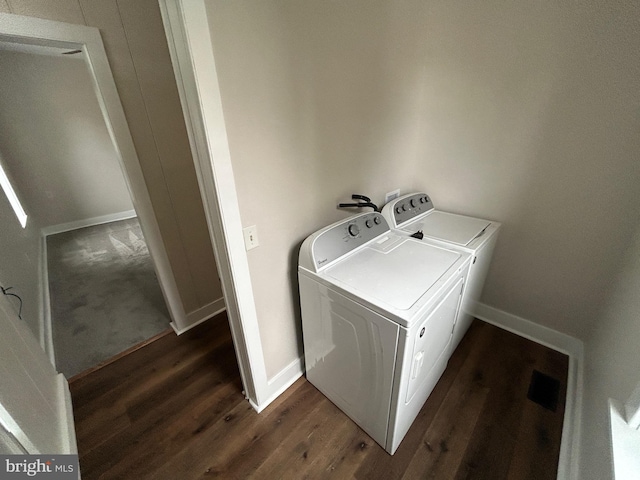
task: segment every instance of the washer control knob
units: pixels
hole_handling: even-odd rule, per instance
[[[402,204],[401,209],[402,207],[402,211],[406,211],[407,207],[406,208],[406,204]]]
[[[381,223],[380,217],[376,216],[374,218],[374,222],[377,226],[378,225]]]
[[[415,208],[417,204],[416,199],[411,199],[410,202],[411,207],[414,207]]]
[[[427,203],[429,200],[427,196],[423,196],[425,197],[422,197],[421,201],[424,203]]]
[[[399,205],[395,210],[397,214],[400,214],[402,211],[402,209]]]
[[[372,220],[368,219],[367,221],[366,219],[365,225],[367,228],[371,228],[373,225]]]
[[[348,228],[348,232],[350,236],[355,237],[361,232],[356,224],[350,224]]]

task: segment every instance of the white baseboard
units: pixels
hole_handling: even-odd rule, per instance
[[[41,231],[42,235],[46,237],[46,236],[65,232],[82,228],[133,218],[137,216],[135,209],[122,212],[84,219],[66,223],[44,227]]]
[[[558,470],[557,479],[578,480],[580,453],[580,443],[582,416],[584,355],[584,347],[583,342],[573,337],[509,313],[481,303],[476,303],[473,314],[476,318],[553,349],[569,356],[569,367],[567,383],[567,392]]]
[[[71,396],[67,380],[61,372],[57,375],[58,381],[58,390],[59,400],[58,405],[61,424],[60,423],[61,446],[63,450],[61,453],[66,454],[78,454],[75,430]]]
[[[257,404],[250,399],[249,402],[258,414],[262,411],[293,384],[297,380],[304,374],[304,362],[302,356],[293,361],[279,372],[267,382],[269,390],[269,394],[266,400]]]
[[[581,341],[568,335],[490,306],[480,303],[476,303],[473,313],[475,317],[523,337],[568,355],[575,355],[583,351],[583,345]]]
[[[174,321],[170,323],[176,334],[180,335],[227,309],[223,297],[217,300],[194,311],[187,314],[187,325],[178,326]]]

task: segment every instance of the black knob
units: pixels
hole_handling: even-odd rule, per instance
[[[402,211],[406,211],[406,204],[402,204],[401,209],[402,207]]]
[[[416,207],[417,203],[415,199],[411,199],[410,202],[411,207]]]
[[[400,214],[402,211],[401,207],[397,206],[399,207],[395,207],[397,208],[395,209],[397,214]]]

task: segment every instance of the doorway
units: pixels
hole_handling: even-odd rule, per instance
[[[28,215],[28,220],[44,237],[43,241],[45,289],[49,288],[50,328],[57,369],[69,378],[97,365],[168,328],[170,319],[147,247],[115,149],[96,98],[84,50],[0,42],[0,131],[0,150],[6,170]]]
[[[163,241],[147,187],[132,139],[101,38],[100,32],[96,27],[69,23],[0,13],[0,41],[22,45],[65,49],[70,53],[79,50],[83,53],[85,66],[88,71],[96,98],[110,138],[116,150],[119,164],[145,239],[170,317],[173,329],[180,334],[224,309],[224,300],[220,298],[195,310],[191,304],[187,314],[177,288],[176,282]],[[37,283],[46,260],[42,260],[43,244],[32,232],[35,222],[27,220],[23,229],[20,222],[9,222],[15,235],[8,235],[8,230],[0,229],[0,250],[10,243],[13,248],[18,244],[29,247],[29,252],[22,250],[11,256],[11,268],[0,267],[0,285],[18,283],[26,285],[31,282],[22,297],[26,301],[15,307],[15,315],[8,314],[7,321],[25,330],[23,337],[29,341],[34,356],[44,356],[36,341],[32,339],[25,324],[29,324],[47,352],[53,358],[52,333],[46,330],[47,290]],[[44,375],[54,384],[54,388],[42,388],[39,394],[50,404],[53,413],[46,423],[51,426],[52,442],[45,442],[35,450],[74,453],[75,438],[68,385],[63,375],[50,368]],[[5,385],[0,391],[0,423],[11,422],[25,433],[23,445],[44,428],[28,429],[29,422],[41,424],[42,416],[34,416],[21,402],[10,403],[5,397],[17,390]],[[7,367],[15,376],[18,382],[37,387],[43,383],[30,381],[37,366],[31,356],[20,356],[22,369]],[[10,219],[4,204],[0,201],[0,216]],[[199,189],[187,189],[185,196],[199,195]],[[103,6],[91,4],[84,6],[94,12]],[[178,172],[174,172],[177,179],[185,182],[177,186],[188,184]],[[206,262],[200,261],[201,268],[211,270]],[[199,286],[209,288],[212,282],[204,284],[200,281]],[[25,276],[29,277],[28,282],[16,281]],[[62,447],[54,442],[56,438],[66,446]],[[192,216],[186,215],[183,220],[191,222]],[[138,14],[148,17],[148,9]],[[9,304],[11,297],[0,297]],[[7,327],[7,341],[12,341]],[[160,170],[150,175],[163,174]],[[175,152],[169,147],[168,155]],[[138,92],[135,88],[125,92]],[[196,236],[199,232],[187,232]],[[200,250],[193,249],[198,256]],[[132,125],[138,125],[134,119]],[[21,314],[24,321],[19,321]]]
[[[186,317],[169,264],[103,46],[98,29],[31,18],[0,15],[3,21],[0,43],[3,83],[0,147],[1,160],[26,208],[28,217],[25,227],[17,233],[15,240],[5,241],[15,252],[5,250],[5,258],[14,258],[3,265],[2,284],[19,284],[24,305],[24,319],[55,363],[54,333],[49,300],[56,301],[56,293],[48,297],[47,241],[91,229],[107,230],[100,246],[89,246],[97,237],[95,231],[87,237],[70,240],[71,244],[87,247],[59,252],[65,260],[75,264],[97,263],[98,257],[106,257],[103,263],[113,270],[118,261],[128,256],[139,267],[133,277],[152,279],[156,285],[130,285],[124,292],[142,292],[142,299],[153,305],[156,324],[147,334],[157,333],[158,325],[163,329],[184,324]],[[112,299],[112,315],[100,326],[120,337],[130,323],[117,308],[129,302],[121,299]],[[61,335],[63,347],[77,356],[78,346],[68,339],[94,330],[88,323],[71,324],[71,335]],[[76,313],[85,309],[89,317],[96,316],[87,306],[93,302],[86,295],[73,298]],[[108,289],[94,292],[93,304],[104,312]],[[63,372],[70,376],[91,365],[81,364]],[[89,349],[95,351],[97,345],[114,344],[111,340],[94,340]],[[103,357],[111,356],[123,347],[115,343],[116,350],[103,349]],[[62,313],[62,320],[69,321],[68,311]],[[128,343],[145,339],[135,336]],[[54,280],[59,280],[57,272],[51,272]],[[34,239],[42,233],[44,240]],[[139,333],[137,324],[131,331]]]

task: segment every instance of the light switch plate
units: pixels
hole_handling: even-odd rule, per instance
[[[246,250],[248,251],[259,246],[259,243],[257,233],[257,226],[253,225],[245,228],[243,230]]]

